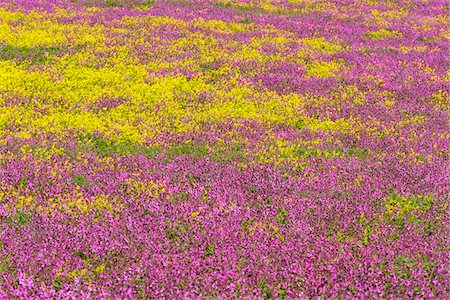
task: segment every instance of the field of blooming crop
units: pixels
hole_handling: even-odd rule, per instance
[[[449,81],[449,4],[443,0],[0,0],[0,299],[196,299],[411,298],[442,299],[450,297],[449,247]]]

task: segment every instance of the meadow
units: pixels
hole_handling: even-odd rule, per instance
[[[450,298],[449,249],[449,52],[448,1],[438,0],[149,0],[0,0],[0,299],[441,299]]]

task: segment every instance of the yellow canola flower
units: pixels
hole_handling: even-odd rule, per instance
[[[391,30],[387,30],[383,28],[377,31],[367,31],[365,34],[366,38],[374,40],[382,40],[390,38],[401,38],[402,36],[403,35],[399,32]]]
[[[314,61],[306,65],[306,76],[309,77],[314,76],[312,77],[325,78],[335,76],[336,74],[340,69],[342,64],[338,62],[334,61],[328,62]]]
[[[86,275],[87,273],[87,269],[84,269],[80,270],[76,269],[70,272],[66,275],[67,277],[72,279],[73,278],[78,277],[82,277]]]
[[[300,41],[304,46],[307,49],[317,52],[329,54],[333,54],[337,52],[342,50],[342,48],[340,45],[336,44],[326,41],[324,37],[314,37],[310,38],[306,38],[300,39]]]
[[[105,268],[105,264],[104,263],[102,264],[96,268],[94,270],[95,273],[99,274],[103,273]]]
[[[69,38],[75,41],[77,45],[93,44],[97,42],[104,41],[104,37],[103,30],[106,28],[102,25],[98,24],[91,26],[84,24],[61,24],[56,21],[56,18],[61,12],[54,15],[47,15],[43,13],[33,11],[27,14],[21,13],[12,13],[0,8],[0,42],[15,47],[55,47],[69,45]],[[21,25],[12,26],[11,21],[21,21]]]
[[[209,20],[207,21],[201,18],[198,19],[193,21],[191,25],[198,27],[212,30],[216,32],[221,33],[229,34],[239,32],[243,32],[247,31],[252,28],[252,25],[242,24],[243,23],[230,22],[226,22],[219,20]]]

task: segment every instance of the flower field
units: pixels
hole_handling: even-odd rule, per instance
[[[450,297],[449,188],[449,4],[442,0],[149,0],[0,0],[0,299],[351,299],[445,299]]]

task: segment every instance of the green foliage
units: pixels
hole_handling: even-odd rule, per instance
[[[306,125],[304,120],[300,118],[296,120],[295,123],[294,127],[298,129],[298,130],[302,130]]]
[[[183,143],[181,144],[172,146],[166,153],[169,158],[171,158],[175,156],[185,156],[204,157],[208,152],[208,147],[205,145],[194,145],[190,143]]]
[[[140,7],[144,7],[147,8],[152,6],[155,2],[155,0],[148,0],[146,1],[140,2],[139,5]]]
[[[63,285],[64,279],[62,277],[58,276],[56,276],[53,281],[53,286],[56,292],[59,292],[61,289]]]
[[[10,258],[8,257],[2,261],[0,265],[0,273],[6,272],[5,271],[8,267],[10,262]]]
[[[19,211],[13,216],[12,217],[13,222],[17,224],[22,226],[27,224],[28,223],[30,218],[32,216],[22,211]]]
[[[397,232],[394,232],[390,237],[391,240],[395,242],[397,240],[401,237],[400,236]]]
[[[84,250],[78,250],[80,251],[75,251],[74,254],[74,256],[78,257],[84,261],[88,259],[88,256],[86,255]]]
[[[278,298],[283,299],[287,296],[287,293],[285,289],[280,286],[278,286],[277,289],[279,293]]]
[[[303,158],[312,157],[323,157],[327,158],[334,157],[356,157],[360,159],[365,159],[368,155],[368,151],[367,149],[352,147],[345,151],[339,148],[332,148],[323,150],[316,148],[305,148],[297,147],[293,152],[295,156]]]
[[[250,226],[250,222],[252,222],[248,219],[246,219],[241,227],[242,227],[243,230],[246,231],[248,230]]]
[[[245,24],[247,24],[251,21],[247,18],[243,18],[239,20],[238,23]]]
[[[135,284],[137,285],[140,285],[142,282],[144,278],[143,276],[139,277],[135,280]]]
[[[185,285],[185,281],[181,280],[180,280],[177,285],[178,285],[178,286],[180,289],[184,287]]]
[[[179,240],[180,240],[180,239],[177,233],[173,230],[169,228],[166,228],[165,230],[166,238],[173,242]]]
[[[125,5],[122,2],[118,1],[110,0],[106,0],[104,3],[105,6],[108,7],[121,7]]]
[[[221,163],[227,163],[231,161],[240,161],[242,160],[244,156],[244,152],[246,144],[242,142],[240,143],[227,144],[219,147],[214,151],[214,160]]]
[[[194,3],[186,0],[165,0],[169,2],[169,3],[173,3],[182,7],[194,7],[195,5]]]
[[[216,1],[218,2],[214,1],[211,4],[215,6],[222,7],[228,7],[228,8],[232,7],[232,3],[230,2]]]
[[[282,208],[279,208],[277,213],[277,217],[279,222],[284,225],[286,225],[288,221],[288,211]]]
[[[267,300],[272,299],[274,299],[274,292],[272,288],[268,285],[266,280],[265,279],[261,279],[259,282],[259,285],[263,299]]]
[[[118,143],[110,139],[104,137],[91,134],[83,134],[79,136],[80,152],[84,148],[93,152],[101,156],[106,157],[117,154],[121,156],[130,155],[136,155],[141,154],[151,158],[155,157],[161,153],[165,153],[168,159],[172,159],[177,156],[192,156],[198,158],[204,157],[209,153],[209,149],[207,145],[195,145],[189,142],[185,142],[180,144],[176,144],[166,150],[161,149],[161,147],[157,146],[146,147],[129,142],[124,142]]]
[[[56,54],[59,54],[65,51],[65,49],[58,47],[43,47],[39,46],[31,47],[22,46],[18,47],[7,44],[5,45],[0,45],[0,61],[5,60],[11,60],[28,61],[35,64],[40,64],[45,63],[50,61],[52,56]]]
[[[437,228],[436,229],[437,224],[433,221],[425,221],[424,224],[424,232],[423,232],[425,236],[430,236],[434,234],[436,232]]]
[[[204,249],[204,253],[205,257],[209,257],[214,255],[215,251],[215,248],[213,244],[209,245],[207,245]]]
[[[217,69],[215,66],[216,66],[216,60],[215,60],[211,62],[204,62],[200,63],[199,67],[201,71],[208,72],[213,71]]]
[[[97,154],[106,157],[115,154],[122,156],[130,154],[130,155],[134,155],[141,154],[150,157],[154,157],[163,150],[158,146],[146,147],[142,146],[131,143],[123,143],[119,144],[114,141],[110,139],[90,134],[84,134],[79,136],[80,144]]]
[[[71,180],[71,183],[79,186],[83,186],[85,187],[89,185],[89,182],[85,176],[81,174],[76,174],[78,175],[74,175]]]
[[[152,6],[155,2],[155,0],[140,1],[138,0],[134,1],[126,0],[107,0],[102,4],[106,7],[114,7],[118,8],[126,6],[128,6],[140,8],[148,8]],[[92,3],[95,4],[95,2]]]
[[[22,177],[19,181],[18,183],[19,187],[24,187],[27,181],[27,177]]]
[[[173,203],[179,203],[186,202],[189,198],[191,196],[190,193],[182,191],[183,192],[178,193],[173,195],[171,200],[172,200]]]

